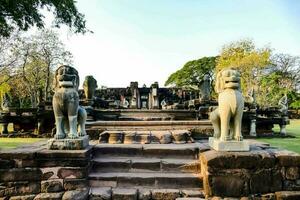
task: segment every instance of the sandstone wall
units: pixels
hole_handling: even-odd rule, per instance
[[[207,196],[234,197],[243,197],[256,196],[265,197],[261,199],[290,199],[300,199],[300,170],[300,155],[289,151],[270,148],[265,148],[267,149],[252,146],[252,150],[249,152],[217,152],[213,150],[203,152],[200,157],[201,163],[201,167],[204,185],[204,189]],[[289,196],[298,195],[294,198],[279,198],[282,196]]]
[[[270,147],[255,145],[251,145],[251,152],[217,152],[213,150],[204,151],[200,151],[201,173],[203,180],[203,184],[204,192],[208,199],[221,200],[219,199],[252,200],[300,200],[300,155],[289,151],[275,149]],[[44,145],[39,146],[38,145],[25,148],[20,148],[6,152],[0,150],[0,200],[22,200],[71,199],[88,199],[89,193],[88,176],[91,165],[91,159],[93,148],[92,146],[85,150],[79,150],[65,151],[54,150],[50,151],[46,149]]]
[[[90,160],[90,155],[91,149],[77,151],[50,151],[43,148],[23,148],[0,153],[0,199],[19,200],[27,200],[66,199],[72,199],[76,196],[77,199],[84,199],[88,198],[89,189],[87,180]]]

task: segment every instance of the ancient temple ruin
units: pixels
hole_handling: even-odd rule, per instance
[[[94,107],[105,108],[111,108],[134,109],[173,109],[188,108],[188,101],[194,99],[199,98],[199,92],[187,89],[179,88],[171,88],[159,87],[158,82],[154,82],[149,88],[145,84],[141,87],[138,82],[130,82],[130,85],[128,87],[120,88],[102,88],[96,89],[94,95]],[[80,90],[81,99],[85,99],[84,91]]]

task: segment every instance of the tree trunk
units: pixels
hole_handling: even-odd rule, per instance
[[[46,77],[47,75],[46,79],[45,90],[44,98],[46,98],[43,100],[47,101],[49,92],[50,78],[50,62],[48,62],[47,67],[47,74]]]
[[[19,98],[19,107],[22,108],[23,108],[23,98]]]
[[[31,104],[32,108],[36,108],[37,106],[37,96],[35,91],[33,90],[31,93],[31,97],[30,95],[31,100]]]

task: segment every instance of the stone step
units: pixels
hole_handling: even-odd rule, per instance
[[[91,200],[102,199],[106,200],[115,199],[133,199],[142,200],[146,199],[161,200],[174,200],[178,198],[186,199],[197,200],[203,198],[204,198],[204,193],[203,191],[196,188],[182,189],[150,189],[152,188],[146,189],[137,189],[121,188],[99,187],[92,187],[90,190],[90,198]]]
[[[185,129],[181,130],[147,130],[149,131],[135,129],[137,130],[107,130],[102,132],[99,136],[99,143],[122,144],[122,143],[127,144],[167,144],[173,143],[178,144],[191,143],[194,141],[191,137],[191,133],[190,131]]]
[[[202,178],[200,174],[184,173],[151,172],[147,173],[136,172],[132,173],[128,172],[128,173],[123,172],[101,173],[89,173],[89,183],[91,187],[111,187],[115,188],[115,187],[138,188],[168,188],[172,189],[185,188],[202,188]]]
[[[175,120],[167,121],[163,120],[155,121],[113,121],[109,120],[111,121],[99,121],[87,122],[86,125],[86,129],[90,131],[87,132],[95,132],[99,131],[101,132],[105,130],[112,131],[121,131],[119,130],[128,131],[137,131],[135,130],[144,131],[159,131],[166,130],[164,131],[171,130],[184,130],[182,129],[188,130],[197,129],[199,133],[200,132],[207,132],[207,131],[211,133],[213,130],[212,124],[211,124],[210,120],[189,120],[181,121]]]
[[[137,130],[142,131],[151,131],[170,130],[180,130],[184,129],[189,130],[195,129],[205,131],[209,130],[209,132],[211,132],[213,128],[212,125],[170,125],[166,125],[160,126],[162,125],[140,126],[127,126],[123,125],[121,126],[109,125],[107,126],[88,126],[86,127],[90,130],[98,130],[102,131],[104,130],[115,131],[120,130],[129,131],[133,131]]]
[[[128,127],[133,126],[131,127],[144,126],[161,126],[159,127],[168,126],[175,126],[179,125],[186,126],[193,126],[197,127],[202,126],[210,126],[212,125],[210,120],[178,120],[168,121],[164,121],[158,120],[160,121],[100,121],[88,122],[86,123],[86,127],[90,128],[90,127],[94,128],[99,127],[105,127],[109,126],[114,127]]]
[[[98,144],[94,146],[94,158],[96,157],[109,156],[107,155],[114,156],[130,156],[145,157],[168,158],[175,158],[194,159],[198,159],[198,154],[209,149],[209,147],[202,143],[190,143],[186,144]]]
[[[158,171],[165,172],[187,172],[200,173],[200,161],[193,159],[184,159],[166,158],[162,159],[158,158],[131,157],[101,157],[99,158],[95,158],[92,160],[93,166],[93,172],[151,172],[155,171],[160,172]]]

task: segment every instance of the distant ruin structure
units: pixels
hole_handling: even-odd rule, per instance
[[[188,102],[190,99],[199,98],[199,94],[195,91],[191,91],[187,89],[179,88],[169,88],[159,87],[158,82],[154,82],[150,87],[142,86],[140,88],[138,82],[130,82],[129,87],[119,88],[104,88],[96,89],[94,93],[94,105],[95,107],[111,109],[117,108],[124,109],[162,109],[164,106],[164,109],[181,109],[188,108]],[[84,91],[79,91],[82,100],[86,95],[86,89],[84,87]]]

